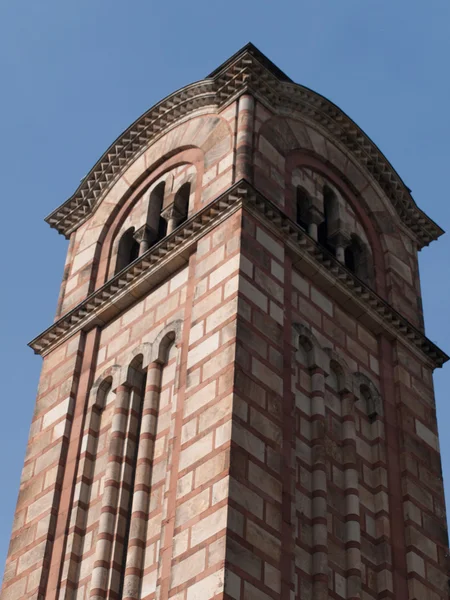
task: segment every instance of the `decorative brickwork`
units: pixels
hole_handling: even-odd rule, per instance
[[[448,542],[431,371],[448,357],[424,336],[417,259],[419,249],[443,232],[418,209],[393,168],[356,125],[328,101],[295,84],[250,45],[201,82],[184,88],[149,111],[115,142],[68,201],[48,218],[49,223],[71,239],[55,322],[29,345],[43,357],[43,367],[22,478],[2,591],[2,600],[35,599],[56,600],[294,600],[436,600],[448,598]]]

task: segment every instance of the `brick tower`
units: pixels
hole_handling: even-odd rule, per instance
[[[418,251],[443,233],[416,205],[409,191],[385,157],[357,125],[328,100],[292,81],[253,46],[247,45],[204,80],[179,90],[148,111],[115,141],[68,200],[47,218],[47,222],[70,241],[55,323],[29,344],[44,361],[22,477],[1,599],[90,600],[341,600],[436,600],[448,598],[447,534],[432,375],[448,357],[424,336],[417,258]]]

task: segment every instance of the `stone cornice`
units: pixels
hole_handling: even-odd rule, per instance
[[[399,314],[387,303],[323,249],[277,207],[245,181],[241,181],[194,216],[109,281],[31,342],[30,346],[35,352],[44,356],[57,346],[79,331],[87,331],[96,326],[102,326],[110,321],[181,267],[187,263],[189,256],[195,249],[198,239],[242,206],[253,213],[282,238],[293,255],[295,266],[318,283],[325,282],[331,296],[345,305],[347,309],[375,332],[385,332],[391,339],[399,338],[417,353],[423,354],[434,367],[440,367],[449,357]]]
[[[420,248],[442,235],[443,230],[418,208],[409,191],[399,176],[378,148],[362,130],[342,111],[330,101],[306,87],[294,83],[250,43],[210,75],[210,78],[187,86],[165,98],[144,114],[114,142],[81,183],[74,195],[45,219],[49,224],[67,237],[85,221],[95,210],[103,197],[134,160],[159,137],[183,118],[201,109],[212,107],[219,110],[243,93],[251,93],[266,105],[281,112],[285,109],[298,111],[309,121],[318,125],[327,131],[330,137],[345,147],[370,173],[386,193],[402,220],[413,232]]]

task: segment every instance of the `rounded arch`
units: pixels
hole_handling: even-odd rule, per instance
[[[126,384],[132,387],[140,388],[142,381],[142,376],[144,372],[144,355],[140,347],[133,353],[134,355],[130,363],[126,367]]]
[[[328,182],[325,182],[322,189],[323,201],[323,221],[319,224],[317,240],[321,245],[331,252],[333,251],[333,247],[331,245],[331,238],[335,236],[335,228],[339,230],[340,222],[340,210],[338,197],[334,189],[330,186]]]
[[[167,361],[168,351],[171,345],[174,344],[178,345],[180,343],[183,321],[180,319],[169,323],[157,334],[151,345],[150,362],[158,362],[164,365]]]
[[[174,199],[174,207],[178,215],[177,225],[179,225],[186,221],[188,217],[189,208],[191,192],[191,181],[185,181],[178,189],[175,194]]]
[[[110,381],[111,389],[114,392],[120,383],[120,379],[121,367],[116,364],[109,367],[98,376],[94,382],[89,393],[88,410],[97,404],[104,394],[106,387],[108,387]]]
[[[321,368],[328,376],[330,369],[330,361],[328,357],[322,349],[320,344],[315,336],[308,327],[300,323],[294,323],[292,332],[293,336],[292,342],[296,352],[302,350],[305,356],[307,363],[305,366],[311,369],[316,368]]]
[[[344,358],[337,352],[330,348],[325,348],[324,351],[330,359],[330,371],[334,371],[337,377],[337,393],[353,392],[353,383],[350,369]]]
[[[373,270],[372,255],[370,250],[367,246],[356,233],[351,233],[350,240],[344,251],[344,263],[347,268],[362,281],[369,284],[373,281]]]
[[[294,108],[292,116],[272,115],[263,123],[258,133],[259,138],[264,137],[287,161],[289,155],[298,151],[307,153],[340,174],[342,179],[351,185],[357,195],[370,187],[376,191],[380,207],[386,209],[392,216],[400,222],[399,215],[390,197],[382,187],[369,168],[367,161],[361,160],[361,153],[355,154],[348,148],[342,149],[342,142],[326,131],[319,124],[307,119]],[[370,207],[366,207],[370,212]]]
[[[322,158],[307,150],[295,149],[288,154],[286,161],[286,195],[289,199],[289,191],[292,187],[288,184],[292,179],[292,174],[295,169],[305,167],[321,175],[324,179],[328,180],[347,201],[363,228],[371,248],[374,267],[374,275],[373,280],[376,291],[383,296],[387,294],[386,286],[384,249],[384,240],[376,219],[372,218],[372,213],[365,204],[361,196],[333,165],[325,164]],[[287,204],[293,204],[293,199],[290,195],[291,202]]]
[[[151,350],[151,344],[143,342],[127,352],[122,360],[123,360],[123,365],[121,368],[120,381],[120,385],[134,385],[139,378],[143,369],[147,367]]]
[[[134,239],[135,227],[130,227],[122,234],[118,240],[118,245],[116,263],[114,270],[114,274],[116,274],[126,267],[139,257],[139,243]]]
[[[67,236],[90,216],[104,196],[103,192],[116,177],[120,175],[133,158],[140,155],[147,146],[159,138],[161,131],[176,131],[177,126],[199,114],[215,113],[246,90],[248,78],[252,79],[257,95],[265,97],[273,110],[289,108],[289,126],[279,137],[291,136],[297,139],[298,147],[311,148],[320,145],[319,132],[323,131],[339,153],[339,160],[348,155],[355,156],[389,199],[397,212],[417,238],[420,245],[426,245],[444,232],[418,208],[407,187],[384,155],[368,136],[335,104],[307,87],[294,83],[252,44],[248,44],[215,70],[208,78],[180,89],[159,102],[140,117],[118,137],[84,178],[75,192],[67,201],[47,217],[48,224]],[[246,76],[237,81],[235,72],[245,72]],[[267,95],[267,81],[275,93]],[[270,114],[267,109],[263,109],[267,118]]]
[[[358,400],[364,401],[368,417],[372,420],[383,414],[382,400],[378,389],[369,377],[361,372],[352,374],[355,382],[355,388],[354,393]]]
[[[136,203],[154,184],[158,184],[158,180],[168,172],[182,165],[191,164],[197,169],[197,179],[202,176],[203,170],[204,152],[198,148],[190,148],[182,150],[172,156],[166,156],[159,160],[157,165],[151,165],[146,171],[139,185],[135,188],[130,188],[127,193],[123,195],[113,208],[106,216],[106,221],[102,224],[93,265],[98,265],[91,279],[92,285],[92,291],[104,284],[110,271],[110,263],[113,243],[128,214]],[[198,185],[194,192],[195,198],[194,203],[200,202],[200,189]]]
[[[309,213],[311,205],[311,200],[310,196],[304,187],[298,184],[295,189],[296,189],[296,209],[295,220],[298,225],[307,232],[309,228],[310,222]]]

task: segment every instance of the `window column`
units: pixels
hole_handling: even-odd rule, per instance
[[[124,600],[140,600],[140,588],[142,580],[147,531],[147,523],[151,489],[151,482],[154,447],[157,423],[162,371],[162,364],[153,361],[148,367],[140,433],[137,458],[130,527],[130,533],[127,552],[125,576],[122,596]]]
[[[130,401],[130,389],[125,385],[119,385],[116,391],[116,400],[111,429],[111,435],[110,439],[101,512],[97,537],[95,559],[91,580],[90,595],[91,600],[104,600],[108,591],[110,568],[115,532],[116,516],[120,490],[123,455],[124,451]]]
[[[328,543],[327,520],[327,482],[325,448],[325,430],[326,426],[325,415],[325,372],[320,367],[312,367],[311,372],[311,411],[312,441],[312,550],[313,554],[312,561],[313,593],[314,600],[321,600],[328,597]]]
[[[150,228],[146,225],[144,225],[137,230],[134,235],[134,239],[138,242],[139,246],[139,256],[141,256],[150,248],[151,238],[151,232]]]
[[[356,434],[354,409],[355,399],[353,394],[347,391],[342,393],[343,421],[343,447],[344,469],[345,511],[345,529],[346,567],[347,600],[359,600],[361,596],[362,579],[361,568],[361,535],[360,512],[359,480],[357,466]]]
[[[182,216],[175,206],[173,203],[161,212],[161,216],[167,223],[167,236],[171,233],[176,229],[178,221],[182,218]]]

